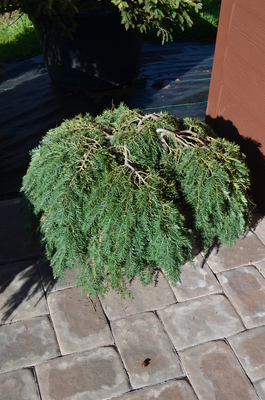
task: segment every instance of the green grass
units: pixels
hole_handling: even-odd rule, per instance
[[[16,12],[10,15],[6,14],[0,17],[0,60],[5,62],[28,56],[32,56],[40,54],[40,49],[36,35],[32,23],[29,19],[26,14],[20,15]]]
[[[221,4],[221,0],[202,0],[203,6],[202,13],[197,14],[196,12],[192,13],[192,17],[194,24],[190,29],[187,29],[183,32],[178,32],[174,35],[174,39],[181,37],[189,39],[215,39],[216,37],[219,18],[220,8]]]
[[[221,4],[221,0],[205,0],[204,2],[203,9],[204,9],[203,13],[202,18],[208,22],[212,25],[217,28],[219,19],[220,8]]]

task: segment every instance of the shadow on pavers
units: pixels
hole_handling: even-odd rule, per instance
[[[0,233],[0,320],[5,322],[13,318],[17,319],[20,316],[14,316],[15,309],[18,309],[22,319],[25,313],[29,313],[29,309],[33,307],[33,314],[39,307],[38,303],[44,298],[44,288],[51,290],[56,283],[52,276],[51,269],[49,274],[45,274],[41,281],[36,259],[43,257],[44,251],[37,241],[31,241],[30,236],[25,227],[25,221],[20,209],[20,198],[18,198],[0,201],[0,224],[1,228]]]
[[[1,300],[0,315],[0,319],[2,323],[15,321],[40,315],[47,313],[46,307],[44,287],[46,287],[50,292],[57,282],[52,278],[52,274],[41,280],[37,264],[34,260],[26,260],[0,266],[0,294]]]
[[[230,120],[226,120],[222,117],[213,118],[207,115],[205,121],[212,127],[219,137],[224,138],[231,142],[234,142],[240,146],[240,150],[245,154],[247,163],[251,177],[251,193],[253,200],[253,206],[252,219],[250,229],[255,229],[261,216],[261,211],[265,214],[265,157],[261,150],[261,144],[252,138],[241,135],[238,129]]]

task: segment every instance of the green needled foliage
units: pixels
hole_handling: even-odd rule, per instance
[[[66,268],[72,269],[75,265],[77,272],[77,283],[92,296],[107,293],[110,287],[126,295],[125,277],[132,280],[137,275],[143,284],[151,283],[156,266],[162,267],[167,278],[173,283],[179,280],[181,266],[192,259],[191,231],[206,251],[216,238],[230,246],[234,243],[239,234],[243,234],[249,223],[249,216],[247,194],[249,186],[248,170],[238,146],[214,135],[209,126],[199,121],[188,118],[181,121],[166,113],[144,115],[138,110],[131,110],[122,103],[118,108],[107,110],[94,119],[91,115],[78,116],[71,120],[67,120],[58,127],[49,131],[36,149],[31,152],[31,163],[23,179],[24,205],[31,214],[30,220],[40,234],[55,276],[63,280]]]
[[[106,8],[116,6],[121,15],[121,23],[128,29],[137,27],[143,33],[153,29],[157,32],[157,36],[161,37],[163,42],[172,39],[172,34],[174,27],[178,26],[182,30],[192,26],[193,22],[190,14],[193,12],[199,13],[202,8],[202,2],[199,0],[0,0],[0,14],[16,10],[28,14],[30,18],[39,16],[42,13],[49,18],[52,24],[51,34],[61,33],[63,35],[67,35],[71,38],[77,26],[77,22],[75,20],[75,16],[78,11],[93,9],[100,7]]]
[[[189,13],[193,10],[197,13],[202,9],[202,3],[198,0],[111,0],[113,4],[119,8],[122,18],[122,22],[127,30],[130,27],[136,27],[143,33],[147,33],[148,30],[153,29],[157,32],[157,36],[162,36],[162,43],[169,40],[172,40],[172,33],[175,26],[179,26],[182,31],[187,27],[191,27],[193,23]]]

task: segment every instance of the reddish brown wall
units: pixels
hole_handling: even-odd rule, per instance
[[[239,143],[246,154],[253,176],[253,192],[255,199],[265,212],[265,163],[263,155],[265,155],[265,0],[222,0],[211,82],[208,101],[206,121],[221,135]]]

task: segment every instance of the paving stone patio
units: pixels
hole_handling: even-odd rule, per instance
[[[251,328],[257,326],[265,324],[265,295],[264,278],[254,266],[245,266],[221,273],[219,277],[220,282],[225,292],[239,314],[247,328]]]
[[[112,345],[114,342],[108,323],[101,306],[99,302],[92,303],[88,297],[83,295],[80,288],[69,288],[69,289],[58,291],[48,296],[48,305],[60,348],[62,354],[69,354],[86,350],[100,346]]]
[[[175,304],[160,311],[158,313],[176,349],[180,350],[206,342],[217,339],[230,336],[245,329],[239,317],[230,303],[224,295],[212,295],[202,298],[196,299],[182,303]]]
[[[182,283],[172,287],[165,278],[161,269],[157,271],[156,280],[152,286],[143,287],[136,278],[132,283],[131,290],[136,300],[123,300],[114,292],[93,301],[79,289],[75,288],[75,271],[67,271],[65,282],[61,283],[53,279],[51,269],[38,244],[29,241],[19,209],[19,199],[0,201],[0,225],[10,224],[1,235],[0,252],[0,400],[11,400],[115,399],[126,400],[154,399],[171,400],[230,400],[265,399],[265,220],[261,215],[257,226],[244,238],[240,238],[232,249],[222,246],[205,261],[200,253],[194,260],[195,267],[188,263],[183,266]]]
[[[0,376],[0,388],[1,400],[19,399],[24,400],[39,400],[39,396],[37,387],[37,383],[32,369],[21,369],[19,370],[15,370],[8,373],[2,374]]]
[[[263,326],[261,327],[255,328],[244,332],[228,339],[228,341],[245,370],[251,381],[256,381],[261,380],[265,378],[265,327]]]
[[[200,399],[206,400],[219,399],[225,399],[236,400],[241,399],[248,400],[257,399],[257,395],[235,355],[225,341],[212,341],[187,350],[180,354],[184,367],[193,385],[195,391]]]
[[[128,372],[132,387],[137,388],[162,382],[176,377],[180,377],[184,375],[177,355],[157,316],[153,312],[142,313],[121,319],[112,323],[111,326],[115,341],[119,350],[126,369]]]
[[[186,263],[181,270],[181,282],[178,282],[174,288],[171,284],[171,287],[178,301],[181,302],[197,298],[201,296],[217,293],[222,293],[222,289],[218,281],[206,263],[201,269],[203,261],[203,257],[199,254],[194,260],[194,268],[190,263]]]
[[[259,395],[259,396],[261,399],[265,399],[265,380],[261,380],[263,381],[255,382],[254,385]]]

